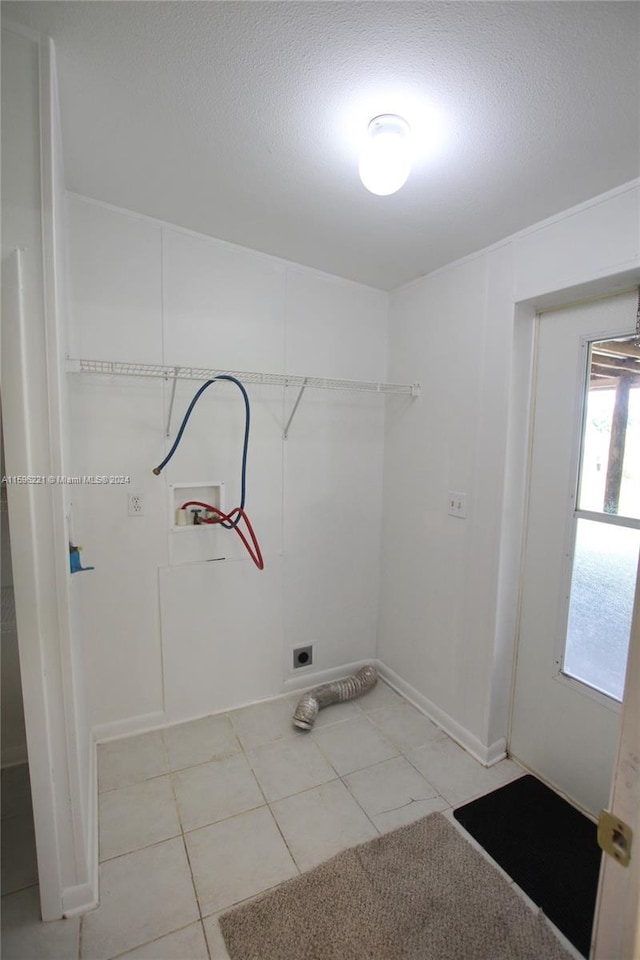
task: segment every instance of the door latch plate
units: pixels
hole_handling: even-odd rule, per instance
[[[602,810],[599,817],[597,837],[599,845],[604,852],[612,857],[622,866],[627,866],[630,861],[633,832],[631,827],[606,810]]]

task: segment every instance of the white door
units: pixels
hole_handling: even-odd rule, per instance
[[[528,515],[524,557],[518,646],[509,751],[533,771],[594,815],[607,805],[615,755],[640,539],[640,372],[640,350],[628,342],[622,349],[629,357],[616,356],[610,341],[634,335],[637,297],[635,292],[543,313],[538,320]],[[621,410],[627,446],[621,451],[619,434]],[[617,397],[621,378],[626,392],[627,409]],[[612,482],[618,469],[615,503],[611,503]],[[617,423],[611,439],[611,418]]]
[[[592,954],[593,960],[610,960],[614,958],[640,958],[640,766],[637,760],[640,755],[640,570],[639,566],[634,616],[620,733],[610,801],[608,810],[633,830],[630,862],[625,865],[608,855],[602,858],[598,899],[596,905]]]

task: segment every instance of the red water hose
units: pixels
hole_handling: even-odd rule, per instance
[[[199,524],[218,524],[224,521],[232,523],[235,517],[239,517],[245,522],[249,536],[251,540],[251,545],[237,524],[233,528],[242,541],[251,558],[259,570],[263,570],[264,564],[259,544],[250,521],[243,508],[239,507],[234,508],[230,513],[226,514],[215,506],[200,501],[190,501],[183,503],[181,510],[192,506],[196,506],[216,514],[216,518],[208,519],[200,518]]]

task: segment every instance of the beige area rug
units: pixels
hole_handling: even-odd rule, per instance
[[[434,813],[411,825],[341,853],[329,861],[219,918],[231,960],[567,960],[570,956],[547,927],[541,916],[533,912],[495,868],[473,847],[443,815]]]

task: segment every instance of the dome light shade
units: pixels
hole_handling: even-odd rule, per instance
[[[408,178],[411,166],[410,143],[410,129],[408,123],[398,115],[387,114],[374,117],[369,124],[366,139],[360,156],[359,173],[363,184],[372,193],[383,196],[392,194],[401,188]]]

